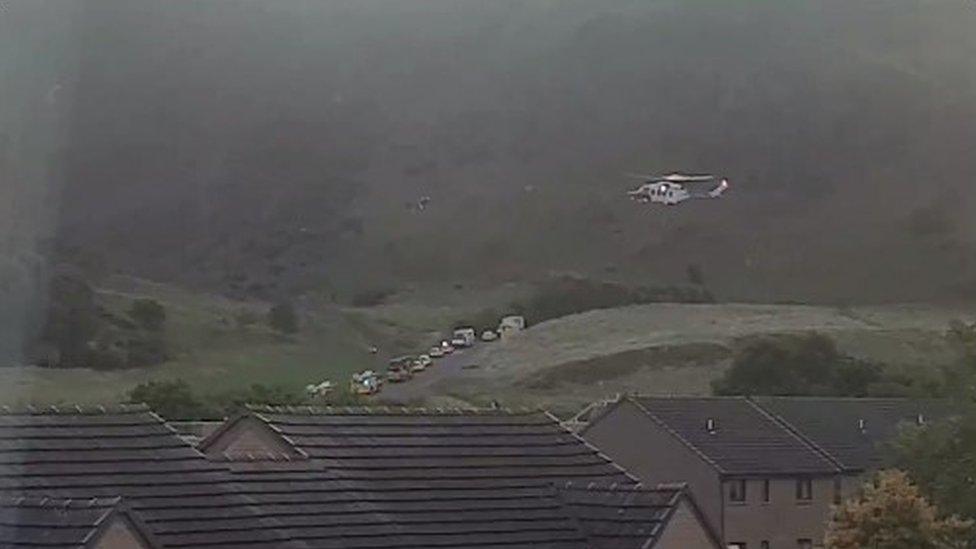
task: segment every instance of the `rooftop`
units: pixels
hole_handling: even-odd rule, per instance
[[[837,466],[810,444],[746,398],[734,397],[624,397],[637,405],[650,418],[700,455],[720,472],[727,475],[832,474],[839,470]]]
[[[774,397],[753,397],[755,403],[772,414],[789,428],[820,449],[846,470],[861,471],[879,467],[883,461],[882,445],[894,437],[900,424],[921,425],[947,416],[952,410],[946,401],[890,398]]]
[[[195,449],[186,444],[162,419],[144,406],[120,406],[111,408],[91,407],[0,409],[0,496],[11,498],[27,497],[99,502],[102,498],[124,497],[131,509],[143,518],[163,545],[169,546],[235,543],[240,539],[259,547],[264,540],[271,547],[281,537],[255,520],[256,514],[245,499],[232,493],[228,487],[231,477],[226,468],[210,462]]]

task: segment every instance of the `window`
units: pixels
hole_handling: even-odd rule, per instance
[[[835,477],[833,483],[833,502],[836,506],[842,502],[842,482],[840,477]]]
[[[811,539],[798,539],[797,542],[798,549],[812,549],[813,544]]]
[[[760,544],[760,549],[770,549],[770,546],[769,541],[763,540]]]
[[[812,500],[812,479],[798,479],[796,486],[796,499],[799,501],[808,501]]]
[[[763,482],[762,495],[762,500],[765,504],[770,502],[770,480],[766,478]]]
[[[746,481],[744,480],[734,480],[729,482],[729,500],[732,502],[745,502],[746,498]]]

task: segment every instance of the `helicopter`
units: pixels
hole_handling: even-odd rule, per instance
[[[714,181],[716,177],[709,174],[684,174],[677,172],[661,176],[641,174],[626,174],[646,181],[641,186],[627,193],[631,199],[643,204],[650,203],[660,203],[666,205],[674,205],[690,199],[712,199],[719,198],[729,187],[728,178],[722,178],[719,183],[709,190],[705,191],[693,189],[693,187]]]

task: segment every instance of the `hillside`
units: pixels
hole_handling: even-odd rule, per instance
[[[448,2],[441,0],[203,4],[86,1],[77,22],[77,77],[60,92],[71,107],[57,220],[60,248],[95,256],[104,268],[248,299],[320,292],[346,302],[363,290],[534,279],[554,270],[666,284],[681,279],[688,264],[700,264],[712,288],[725,299],[865,302],[971,296],[974,290],[974,158],[967,145],[976,137],[976,13],[969,2],[679,2],[671,0]],[[630,184],[621,171],[719,171],[733,180],[733,191],[721,203],[693,204],[669,210],[636,207],[622,196]],[[421,195],[432,199],[422,212],[415,207]]]
[[[425,324],[401,325],[391,321],[378,322],[353,310],[339,309],[327,304],[304,302],[298,306],[301,330],[295,335],[284,335],[269,328],[267,318],[270,303],[235,300],[128,277],[110,277],[96,292],[97,303],[107,311],[122,316],[135,300],[149,298],[161,303],[167,313],[162,332],[168,359],[159,365],[127,369],[55,368],[33,366],[0,367],[0,402],[11,403],[56,404],[61,402],[102,404],[120,401],[135,385],[151,380],[185,379],[202,396],[246,388],[256,383],[299,391],[308,384],[330,379],[339,384],[346,384],[352,372],[383,367],[387,356],[418,346]],[[376,356],[368,352],[371,346],[381,346],[382,352]]]
[[[434,399],[446,397],[479,402],[494,398],[509,403],[537,405],[541,403],[565,410],[619,392],[640,392],[652,394],[709,394],[711,381],[720,375],[728,365],[734,348],[751,337],[772,334],[818,331],[831,336],[845,354],[886,363],[893,368],[905,368],[920,374],[956,358],[943,337],[950,320],[971,317],[971,311],[963,308],[904,305],[841,308],[810,306],[733,304],[710,305],[653,304],[587,312],[541,323],[508,341],[482,345],[466,354],[463,361],[478,367],[460,369],[434,383],[425,382],[424,393],[412,397]]]

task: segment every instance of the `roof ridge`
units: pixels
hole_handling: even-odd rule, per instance
[[[799,431],[798,429],[776,413],[767,410],[751,398],[745,398],[746,402],[761,414],[818,455],[834,467],[839,472],[843,472],[846,470],[841,463],[828,452]]]
[[[38,406],[27,404],[14,406],[6,405],[0,405],[0,416],[25,415],[97,415],[120,414],[132,414],[152,411],[145,403],[117,403],[106,405],[60,405]]]
[[[293,415],[388,415],[411,416],[463,416],[468,415],[501,416],[529,415],[547,412],[540,408],[523,407],[513,408],[465,407],[438,407],[434,408],[422,407],[390,406],[348,406],[280,405],[246,404],[246,410],[255,413],[277,413]]]
[[[580,435],[567,428],[555,415],[547,411],[543,411],[543,414],[559,428],[589,449],[595,453],[595,455],[602,459],[612,466],[616,468],[628,478],[637,484],[640,484],[640,479],[636,476],[632,474],[595,446],[590,443]]]
[[[617,483],[605,484],[600,484],[592,482],[582,485],[575,484],[571,481],[556,486],[558,490],[565,491],[588,492],[625,493],[649,493],[680,492],[685,489],[685,483],[675,483],[675,485],[660,484],[655,486],[635,485],[622,485]]]
[[[948,400],[934,397],[923,398],[903,397],[891,397],[869,396],[865,397],[847,396],[829,396],[807,395],[752,395],[746,398],[790,400],[801,401],[835,401],[872,402],[908,402],[931,401],[941,401]]]
[[[76,498],[61,498],[38,495],[26,496],[2,495],[0,499],[0,507],[20,507],[45,508],[69,510],[96,509],[110,508],[118,506],[123,500],[122,496]]]
[[[725,401],[740,400],[747,397],[740,395],[708,395],[704,396],[686,395],[649,395],[637,393],[625,395],[625,398],[640,399],[675,400],[673,401],[683,400],[687,401],[692,400],[702,400]]]
[[[668,433],[675,438],[717,471],[723,474],[728,472],[714,460],[703,452],[664,421],[658,417],[639,402],[639,397],[635,397],[627,396],[626,399],[634,404],[645,415]]]

